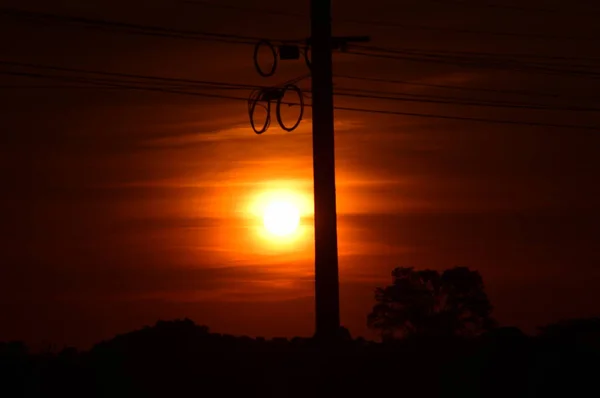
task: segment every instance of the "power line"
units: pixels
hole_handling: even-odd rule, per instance
[[[490,101],[483,101],[452,97],[416,96],[418,98],[409,98],[410,94],[404,93],[385,92],[372,90],[360,90],[340,88],[333,93],[337,96],[404,102],[444,104],[466,106],[537,110],[544,111],[566,111],[595,112],[600,111],[598,108],[580,107],[556,107],[543,105]],[[148,79],[162,83],[169,83],[169,86],[161,86],[170,89],[183,89],[231,91],[266,89],[271,87],[240,84],[235,84],[211,81],[204,81],[184,79],[164,78],[150,76],[105,72],[77,70],[78,69],[55,67],[42,67],[49,70],[74,72],[141,79]],[[131,81],[121,81],[93,78],[78,79],[70,77],[56,76],[72,82],[79,82],[97,84],[120,84],[125,83],[138,85],[145,82]],[[10,63],[3,64],[15,65],[38,68],[30,64]],[[22,75],[18,73],[12,73],[17,76]],[[22,76],[30,76],[26,74]]]
[[[595,42],[598,40],[592,37],[563,36],[535,33],[492,31],[473,29],[445,27],[440,27],[424,25],[408,24],[377,20],[370,20],[350,18],[333,18],[333,22],[338,22],[369,26],[379,28],[393,28],[430,31],[448,33],[483,35],[502,37],[508,37],[527,38],[541,40],[558,40]],[[215,8],[219,8],[249,13],[296,18],[303,19],[307,19],[308,15],[297,13],[293,13],[273,10],[269,9],[232,5],[219,4],[214,2],[204,1],[187,0],[182,3]]]
[[[459,6],[463,7],[480,8],[501,9],[519,12],[525,11],[535,13],[559,13],[563,14],[569,10],[564,9],[534,7],[518,5],[498,3],[496,2],[492,3],[490,2],[455,0],[427,0],[431,2],[454,7]],[[569,7],[574,2],[570,2]]]
[[[0,89],[31,89],[35,90],[40,89],[96,89],[101,87],[94,85],[83,86],[81,85],[40,85],[12,85],[0,84]],[[106,87],[109,88],[111,87]]]
[[[382,90],[378,90],[358,88],[352,88],[340,87],[337,89],[346,92],[357,92],[363,94],[388,95],[393,96],[402,96],[418,98],[451,100],[459,103],[472,101],[481,102],[489,104],[498,104],[505,105],[503,104],[516,105],[529,105],[529,103],[501,100],[491,100],[475,98],[462,97],[426,94],[419,94],[408,92]],[[540,106],[545,106],[545,104],[541,104]]]
[[[513,125],[560,128],[584,130],[600,131],[600,126],[578,125],[559,124],[538,122],[533,122],[498,119],[467,117],[427,113],[405,112],[386,110],[336,106],[335,109],[341,111],[351,111],[364,113],[381,114],[436,119],[476,122],[490,124]],[[116,82],[111,84],[104,82],[99,83],[125,89],[160,92],[166,93],[195,96],[242,101],[247,102],[247,98],[218,94],[162,87],[131,85],[131,82],[120,83]],[[41,78],[64,81],[73,81],[73,78],[63,76],[49,75],[27,72],[0,71],[1,74],[26,77]],[[0,65],[4,65],[15,66],[14,62],[6,62],[0,61]],[[38,69],[57,69],[53,67],[37,66]],[[164,79],[171,80],[167,78],[151,77],[160,80]],[[283,103],[289,105],[299,105],[296,103]],[[312,103],[305,106],[311,107]],[[102,74],[102,72],[93,72],[95,73]],[[115,75],[113,72],[109,75]]]
[[[136,24],[100,19],[77,17],[20,10],[12,8],[0,8],[0,14],[22,18],[40,20],[48,22],[72,24],[101,29],[114,29],[124,33],[191,40],[214,41],[235,44],[254,45],[263,38],[249,36],[235,35],[193,30],[184,30],[162,27]],[[474,56],[474,61],[466,58],[464,53],[455,54],[451,52],[439,53],[426,52],[421,50],[389,49],[379,47],[355,45],[351,47],[368,51],[350,51],[354,54],[378,58],[399,59],[420,62],[448,63],[473,66],[473,61],[494,64],[496,68],[500,64],[512,61],[505,59],[486,59],[475,53],[468,54]],[[547,66],[554,66],[589,67],[589,65],[541,64],[527,64],[525,68],[530,69],[561,73],[596,74],[591,71],[555,70]],[[269,41],[277,43],[299,43],[303,40],[284,40],[278,39]],[[229,6],[219,5],[223,7],[240,8],[235,6]],[[200,4],[209,4],[207,1]],[[246,7],[241,7],[246,11]]]
[[[441,55],[456,56],[490,57],[504,59],[513,59],[517,60],[522,59],[530,60],[535,59],[542,59],[556,61],[571,61],[575,60],[579,61],[588,62],[592,64],[600,64],[600,57],[595,57],[556,55],[542,55],[527,53],[498,53],[479,51],[442,50],[438,49],[426,51],[421,49],[406,48],[406,49],[396,48],[390,49],[382,49],[382,51],[398,51],[414,53],[432,53]]]
[[[416,57],[412,54],[404,55],[385,53],[366,52],[350,50],[344,53],[354,55],[377,58],[424,63],[431,63],[456,66],[478,68],[501,70],[511,70],[521,72],[543,72],[552,75],[565,75],[583,77],[589,77],[600,78],[600,72],[587,70],[561,69],[550,68],[542,65],[512,65],[512,68],[507,68],[507,65],[500,64],[492,62],[476,62],[486,60],[462,60],[451,58],[445,58],[437,56],[428,56]]]
[[[597,40],[592,37],[561,36],[537,33],[510,32],[500,31],[493,31],[473,29],[463,28],[440,27],[425,25],[421,25],[398,23],[393,23],[385,21],[368,21],[353,19],[345,19],[342,21],[358,24],[382,28],[393,28],[419,30],[446,33],[466,34],[479,36],[483,35],[490,36],[512,38],[524,38],[540,40],[550,40],[554,41],[558,40],[573,41],[595,42]]]
[[[115,29],[128,33],[175,38],[216,41],[230,43],[255,45],[260,38],[256,37],[235,35],[191,30],[180,30],[162,27],[135,24],[106,20],[76,17],[20,10],[12,8],[0,8],[0,14],[63,23],[71,23],[98,28],[106,28]],[[367,50],[372,52],[356,51],[349,51],[353,54],[381,58],[406,60],[416,62],[426,62],[441,63],[464,66],[490,67],[499,68],[507,61],[495,59],[491,60],[476,56],[475,62],[460,56],[450,56],[446,54],[441,54],[375,47],[361,46],[352,46],[356,48]],[[586,70],[565,70],[549,68],[543,64],[529,64],[520,68],[514,65],[512,69],[520,70],[529,69],[551,73],[561,73],[596,76],[600,73]],[[573,67],[580,67],[579,64]]]
[[[214,98],[233,100],[247,101],[247,98],[241,97],[236,97],[228,95],[215,94],[211,93],[187,91],[166,87],[158,87],[122,84],[117,82],[113,83],[103,82],[98,82],[94,84],[106,85],[117,88],[136,90],[149,91],[196,96]],[[62,76],[44,74],[27,72],[1,71],[0,69],[0,74],[4,75],[26,77],[47,79],[60,81],[75,82],[94,83],[93,79],[86,80]]]
[[[427,0],[431,2],[454,7],[457,6],[480,8],[502,9],[516,11],[540,12],[545,13],[553,13],[560,12],[559,10],[546,8],[530,7],[510,5],[499,3],[479,2],[473,2],[450,0]]]
[[[495,103],[491,102],[473,101],[466,101],[448,100],[429,98],[428,99],[424,98],[419,99],[386,95],[378,95],[354,93],[345,93],[335,92],[334,95],[358,98],[382,100],[406,102],[442,104],[463,106],[488,107],[514,109],[548,111],[565,111],[588,112],[600,112],[600,108],[580,107],[557,107],[540,105],[526,104]]]
[[[243,84],[201,80],[157,76],[112,72],[102,71],[81,69],[37,64],[17,62],[7,61],[0,61],[0,65],[14,66],[37,69],[54,70],[52,71],[92,74],[107,76],[156,81],[167,83],[174,83],[190,85],[207,85],[229,87],[234,87],[248,89],[266,88],[266,86]]]
[[[474,98],[470,98],[450,96],[416,94],[403,92],[365,89],[355,88],[345,88],[341,87],[336,90],[336,95],[346,96],[350,96],[350,94],[357,93],[365,98],[382,99],[388,99],[394,101],[436,103],[456,105],[492,107],[502,108],[525,109],[540,110],[598,112],[600,108],[596,108],[584,106],[557,106],[549,104],[545,104],[521,102],[497,100],[485,100]]]
[[[354,80],[358,80],[383,83],[405,85],[423,87],[443,89],[468,91],[488,93],[509,94],[528,96],[537,96],[555,98],[562,97],[558,94],[530,91],[501,89],[483,88],[477,88],[460,86],[426,83],[416,82],[403,80],[378,78],[341,74],[334,74],[335,77]]]
[[[353,44],[350,48],[381,53],[432,57],[438,58],[485,61],[490,62],[516,64],[521,63],[525,60],[525,65],[544,66],[553,66],[579,68],[588,68],[596,66],[600,63],[600,58],[586,57],[546,56],[539,56],[523,54],[517,55],[488,53],[463,51],[431,50],[379,47]],[[571,62],[566,63],[561,61],[573,61],[575,60],[587,62],[589,64],[574,64]],[[555,62],[540,62],[539,60],[551,60]]]
[[[181,3],[199,6],[229,10],[239,11],[249,13],[268,15],[275,16],[280,16],[301,19],[307,19],[310,17],[305,14],[273,10],[271,9],[260,8],[241,6],[198,0],[197,1],[191,0],[185,0]]]
[[[225,43],[254,45],[263,38],[248,36],[228,34],[194,30],[184,30],[158,26],[145,25],[102,19],[98,19],[46,13],[21,10],[16,8],[0,8],[0,14],[12,17],[39,20],[49,22],[80,25],[102,29],[106,28],[115,29],[122,32],[136,34],[173,38],[223,42]],[[302,42],[302,40],[290,40],[274,39],[270,42],[279,43],[283,43]]]
[[[406,93],[373,91],[365,90],[350,90],[341,88],[342,92],[336,91],[334,95],[359,98],[420,103],[430,103],[487,107],[540,110],[596,112],[600,109],[585,107],[555,107],[543,105],[503,102],[497,102],[464,99],[452,97],[416,96],[419,98],[409,98]],[[190,79],[172,78],[142,75],[79,69],[51,66],[43,66],[42,69],[64,72],[70,72],[90,74],[124,78],[130,79],[158,81],[162,83],[177,84],[181,85],[185,88],[231,90],[246,90],[267,89],[267,86]],[[0,63],[6,65],[30,68],[40,68],[39,65],[6,61]],[[308,77],[308,74],[301,77],[284,82],[283,85],[297,82]],[[342,91],[359,91],[358,93],[346,92]]]
[[[281,16],[304,19],[309,17],[305,14],[281,11],[269,9],[232,5],[200,0],[185,0],[181,2],[187,4],[204,6],[214,8],[218,8],[241,11],[252,13],[260,13],[268,15]],[[505,9],[509,10],[538,12],[559,13],[564,13],[565,10],[510,5],[498,3],[468,2],[462,1],[427,0],[427,1],[452,6],[458,6],[484,8]]]
[[[517,125],[539,127],[566,128],[571,128],[581,130],[588,130],[600,132],[600,126],[572,125],[530,122],[507,120],[468,117],[452,116],[446,115],[403,112],[384,110],[379,110],[348,107],[342,107],[336,106],[335,109],[337,110],[379,114],[409,116],[423,118],[431,118],[451,120],[476,122],[492,124]]]
[[[594,63],[600,61],[598,58],[579,58],[588,62],[592,61],[592,65],[588,64],[578,64],[559,62],[555,61],[573,61],[574,59],[570,57],[532,57],[538,59],[551,59],[555,62],[541,62],[530,58],[523,64],[524,57],[519,58],[506,55],[501,55],[490,53],[482,53],[462,51],[430,51],[415,49],[391,48],[353,44],[350,48],[388,54],[410,55],[430,57],[446,59],[471,60],[499,63],[518,64],[549,67],[555,66],[562,67],[566,66],[572,68],[588,68],[596,66]]]
[[[339,88],[333,93],[336,96],[406,102],[421,103],[447,104],[451,105],[516,109],[525,109],[545,111],[599,112],[600,108],[578,107],[560,107],[523,103],[518,103],[503,101],[485,101],[466,98],[439,96],[421,95],[408,93],[345,88]],[[270,88],[265,86],[235,85],[224,84],[219,82],[204,82],[198,81],[198,83],[189,84],[180,84],[170,83],[164,88],[175,89],[184,89],[230,91],[244,91]],[[64,85],[60,86],[6,85],[0,85],[1,89],[83,89],[98,88],[98,84],[122,84],[123,81],[100,79],[82,79],[64,78],[69,81],[95,85],[77,86],[70,86]],[[139,82],[131,81],[124,81],[129,84],[134,83],[139,85]],[[306,94],[310,94],[311,90],[303,90]],[[16,72],[14,75],[19,76]]]

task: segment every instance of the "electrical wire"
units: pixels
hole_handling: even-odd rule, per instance
[[[560,13],[562,17],[569,9],[546,8],[526,6],[509,4],[484,2],[480,1],[440,0],[426,0],[429,2],[455,7],[460,6],[460,7],[483,8],[488,8],[496,10],[500,9],[519,12],[539,13],[546,14],[553,14]],[[568,4],[571,8],[573,5],[573,0]],[[574,10],[577,11],[586,11],[584,10]]]
[[[599,65],[595,64],[578,64],[559,62],[544,62],[528,60],[527,62],[509,57],[496,55],[484,55],[473,52],[439,51],[432,51],[413,49],[390,48],[352,44],[348,46],[350,50],[367,51],[376,54],[394,55],[401,56],[426,57],[438,60],[469,61],[483,62],[495,65],[517,65],[537,67],[550,67],[555,66],[577,68],[588,68]]]
[[[541,105],[493,101],[476,101],[452,97],[417,96],[413,98],[401,97],[397,95],[412,95],[407,93],[382,92],[382,91],[339,88],[333,92],[335,96],[394,101],[421,103],[448,104],[450,105],[517,109],[550,111],[599,112],[600,108],[578,107],[557,107]],[[201,85],[192,85],[170,84],[164,88],[176,89],[217,90],[236,90],[238,91],[252,89],[252,93],[260,93],[266,89],[272,89],[272,87],[266,87],[256,88],[256,86],[243,85],[239,86],[231,85],[225,85],[219,82],[212,82],[211,84]],[[70,77],[70,81],[98,84],[114,84],[114,81],[103,79],[97,79],[77,80]],[[256,106],[260,99],[251,94],[249,101],[253,104],[249,106],[249,112],[252,118]],[[293,91],[302,91],[292,82],[282,84],[281,87],[286,87]],[[304,107],[303,98],[299,95],[300,101],[299,105]],[[94,88],[94,86],[87,86],[85,87],[70,87],[73,88]],[[48,88],[61,88],[51,86]],[[64,89],[70,86],[63,86]],[[138,82],[131,82],[130,80],[129,84]]]
[[[419,87],[423,87],[440,89],[465,91],[486,93],[519,95],[524,96],[558,98],[563,96],[559,94],[534,91],[518,90],[498,89],[488,88],[470,87],[449,85],[417,82],[404,80],[380,78],[342,74],[335,73],[334,77],[345,79],[381,83],[403,85]]]
[[[420,25],[388,22],[379,20],[368,21],[357,19],[344,19],[343,22],[352,23],[374,27],[383,28],[395,28],[409,30],[416,30],[445,33],[466,34],[479,36],[483,35],[501,38],[523,38],[547,41],[565,41],[594,42],[598,40],[592,37],[580,36],[564,36],[536,33],[496,31],[483,30],[463,28],[440,27],[425,25]]]
[[[536,33],[493,31],[473,29],[445,27],[440,27],[424,25],[408,24],[377,20],[367,20],[358,18],[333,18],[333,23],[337,22],[369,26],[379,28],[395,28],[413,30],[419,30],[446,33],[469,34],[511,38],[524,38],[540,40],[553,40],[596,42],[597,38],[591,37],[564,36]],[[280,16],[303,19],[308,19],[309,15],[298,13],[293,13],[262,8],[257,8],[242,6],[228,5],[206,1],[187,0],[182,3],[193,5],[234,10],[242,12],[276,16]]]
[[[512,109],[547,111],[559,111],[582,112],[600,112],[600,108],[580,107],[561,107],[526,104],[518,104],[491,102],[475,101],[465,101],[449,100],[426,98],[411,98],[388,95],[380,95],[353,93],[334,91],[334,95],[345,97],[372,99],[391,101],[410,102],[435,104],[458,105],[463,105],[481,107],[503,108]]]
[[[250,124],[252,129],[255,133],[260,135],[267,131],[271,123],[271,101],[265,101],[267,105],[260,104],[262,91],[260,90],[253,90],[250,95],[248,99],[248,113]],[[260,106],[264,108],[266,112],[266,118],[264,123],[261,128],[257,128],[254,118],[254,114],[256,109],[256,106]]]
[[[600,112],[600,108],[577,106],[561,106],[543,105],[524,103],[514,103],[506,101],[484,101],[453,97],[423,96],[413,95],[413,98],[406,96],[411,94],[402,93],[386,92],[373,90],[347,89],[341,88],[333,92],[335,96],[341,96],[358,98],[382,100],[406,102],[421,103],[446,104],[451,105],[515,109],[526,110],[551,111],[591,112]]]
[[[277,69],[278,65],[278,52],[276,48],[270,41],[266,40],[259,40],[255,46],[253,57],[254,66],[257,73],[263,77],[270,77],[274,75]],[[273,59],[271,67],[268,71],[264,72],[258,61],[258,57],[261,47],[267,47],[271,53]]]
[[[335,90],[334,95],[350,97],[383,100],[424,103],[431,103],[488,107],[556,111],[571,111],[596,112],[600,109],[580,106],[562,107],[525,103],[519,103],[504,101],[484,101],[453,97],[433,96],[421,96],[407,93],[371,90],[349,89],[341,87]],[[169,84],[171,88],[175,84],[184,88],[230,90],[255,90],[259,92],[266,90],[271,90],[278,87],[295,86],[299,82],[309,77],[308,73],[281,83],[275,86],[264,86],[213,81],[162,77],[101,71],[49,66],[40,66],[35,64],[3,61],[0,64],[28,68],[41,68],[55,71],[80,73],[129,79],[126,83],[144,83],[144,80],[156,81],[162,84]],[[103,83],[107,81],[95,78],[95,82]]]
[[[142,25],[115,21],[61,15],[21,10],[12,8],[0,8],[0,14],[21,18],[39,20],[49,22],[73,24],[102,29],[113,29],[125,33],[162,37],[208,41],[214,41],[235,44],[255,45],[255,55],[261,43],[268,43],[275,55],[275,49],[272,43],[305,43],[307,39],[301,40],[266,40],[258,37],[235,35],[193,30],[181,30],[157,26]],[[351,48],[360,50],[349,52],[353,54],[379,58],[396,59],[420,62],[446,63],[463,66],[476,66],[501,67],[510,66],[514,69],[522,70],[545,71],[549,73],[566,73],[586,75],[599,75],[597,71],[551,69],[552,66],[587,67],[591,65],[541,64],[514,65],[514,60],[494,58],[487,59],[475,53],[471,53],[471,59],[467,58],[465,53],[435,53],[418,50],[394,49],[386,49],[381,47],[352,45]],[[306,64],[310,69],[310,61],[308,55],[309,49],[307,45],[303,52]],[[276,68],[277,56],[274,55],[274,68]]]
[[[226,43],[255,45],[259,41],[265,38],[228,34],[194,30],[184,30],[158,26],[145,25],[102,19],[98,19],[55,14],[22,10],[13,8],[2,7],[0,10],[0,15],[4,15],[24,19],[30,19],[56,23],[80,25],[89,27],[105,29],[106,28],[113,29],[127,33],[147,35],[162,37],[176,38],[222,42]],[[302,43],[306,40],[294,40],[272,39],[271,42],[278,43]]]
[[[298,127],[301,122],[303,118],[305,105],[303,92],[294,84],[289,84],[283,87],[283,91],[281,96],[278,100],[276,106],[276,115],[279,126],[284,130],[288,132],[294,131]],[[300,113],[296,122],[290,127],[285,125],[282,119],[281,112],[281,108],[284,96],[287,91],[292,91],[296,93],[298,97],[300,105]],[[291,104],[287,106],[292,106]]]
[[[213,8],[219,8],[221,9],[238,11],[250,13],[267,15],[288,17],[300,19],[306,19],[309,17],[307,15],[300,13],[287,12],[283,11],[278,11],[270,9],[241,6],[219,3],[212,2],[199,0],[197,1],[189,0],[185,0],[181,3],[192,5],[208,7]]]
[[[181,2],[185,4],[195,5],[232,10],[243,11],[253,13],[261,13],[270,15],[297,18],[307,18],[306,14],[287,12],[261,8],[255,8],[218,3],[200,0],[186,0]],[[497,3],[484,3],[480,2],[474,3],[468,3],[464,1],[454,1],[432,0],[427,1],[453,6],[468,6],[484,8],[491,8],[512,10],[519,11],[544,12],[556,13],[557,12],[564,12],[564,10],[551,9],[531,7],[508,5]]]
[[[251,127],[256,134],[262,134],[269,128],[271,121],[271,102],[276,101],[276,118],[279,125],[284,131],[290,132],[296,129],[303,119],[305,105],[304,100],[305,97],[302,91],[296,84],[310,76],[310,74],[291,79],[279,85],[252,90],[248,99],[248,111]],[[296,122],[290,127],[284,124],[281,114],[281,107],[284,103],[289,106],[300,105],[300,113]],[[254,114],[257,106],[261,106],[266,110],[267,114],[265,122],[261,128],[256,128],[256,124],[254,120]],[[283,99],[287,91],[294,91],[298,96],[299,100],[298,104],[294,103],[284,102]]]
[[[433,114],[406,112],[400,112],[388,110],[380,110],[360,108],[335,106],[334,109],[337,110],[365,113],[393,115],[408,116],[422,118],[430,118],[450,120],[476,122],[490,124],[515,125],[539,127],[566,128],[580,130],[588,130],[600,132],[600,126],[574,125],[557,124],[537,122],[531,122],[508,120],[456,116]]]
[[[495,64],[524,65],[551,67],[556,66],[560,67],[581,68],[600,67],[600,58],[586,57],[580,57],[576,60],[587,62],[587,64],[573,64],[572,62],[576,58],[563,56],[546,57],[542,56],[527,56],[523,54],[516,56],[505,55],[490,53],[486,53],[462,51],[434,50],[411,49],[401,48],[389,48],[356,44],[352,44],[348,47],[358,50],[397,55],[406,55],[432,57],[436,58],[457,60],[471,60],[483,62],[490,62]],[[542,61],[538,60],[552,60],[554,62]],[[563,61],[571,61],[566,63]]]
[[[26,72],[4,71],[0,70],[0,75],[5,75],[23,77],[38,78],[66,82],[77,82],[90,84],[97,84],[104,88],[105,86],[117,88],[133,90],[152,91],[166,93],[189,95],[202,97],[223,99],[247,101],[247,98],[202,92],[187,91],[166,86],[154,86],[132,85],[126,82],[122,83],[116,82],[112,83],[99,81],[94,83],[94,79],[81,79],[65,76]]]
[[[421,63],[431,63],[464,67],[469,67],[479,69],[508,70],[526,73],[536,72],[543,72],[550,75],[565,75],[573,77],[579,77],[600,78],[600,71],[581,70],[569,69],[557,69],[534,65],[524,66],[514,65],[509,68],[505,65],[489,62],[477,62],[477,60],[459,60],[451,58],[436,57],[432,56],[418,57],[407,55],[404,56],[385,53],[366,52],[349,50],[343,53],[354,55],[403,61],[407,61]]]
[[[268,130],[271,122],[271,102],[276,101],[276,118],[279,125],[284,131],[290,132],[296,129],[302,121],[304,112],[304,95],[302,90],[295,84],[306,78],[310,77],[310,73],[287,81],[280,85],[273,87],[257,89],[252,91],[248,99],[248,111],[251,127],[256,134],[262,134]],[[278,66],[278,59],[283,51],[283,47],[278,49],[271,43],[267,40],[261,40],[256,45],[254,50],[253,59],[255,69],[260,76],[265,77],[270,77],[274,75]],[[300,102],[300,113],[298,119],[291,127],[286,125],[283,121],[281,114],[281,105],[286,92],[291,90],[297,94]],[[258,55],[261,47],[266,47],[270,50],[273,60],[271,67],[268,71],[264,71],[260,66],[258,59]],[[261,128],[257,128],[253,117],[257,106],[264,107],[267,114],[265,122]],[[308,56],[308,40],[304,52],[305,62],[309,69],[311,68]],[[299,51],[296,47],[295,55],[299,56]],[[260,103],[266,101],[266,106]]]
[[[49,70],[61,72],[81,73],[86,74],[125,78],[127,79],[156,81],[162,83],[192,85],[192,86],[201,85],[249,89],[266,88],[266,86],[222,82],[179,78],[145,75],[103,71],[84,69],[72,68],[49,65],[44,65],[28,63],[8,61],[0,61],[0,65]]]
[[[451,120],[458,121],[474,122],[490,124],[541,127],[591,131],[600,132],[600,126],[580,125],[560,124],[540,122],[519,121],[513,120],[456,116],[431,113],[404,112],[389,110],[374,109],[351,107],[335,106],[334,110],[365,113],[415,117],[421,118]],[[125,89],[147,91],[213,98],[248,102],[248,98],[204,92],[193,91],[163,87],[132,85],[126,82],[121,84],[115,82],[111,86]],[[46,79],[64,81],[74,81],[68,77],[27,72],[4,71],[0,70],[0,74],[25,77],[41,78]],[[298,103],[288,102],[282,101],[281,104],[292,105],[301,105]],[[312,107],[312,104],[305,104],[305,106]],[[0,65],[7,64],[0,61]],[[102,83],[105,85],[109,83]]]
[[[52,90],[57,89],[97,89],[102,87],[95,85],[62,85],[55,84],[57,85],[8,85],[0,84],[0,89],[12,90],[19,89],[17,90],[28,89],[37,90],[44,89],[48,89]]]
[[[573,55],[545,55],[526,53],[497,53],[482,51],[473,51],[451,50],[442,49],[426,50],[415,48],[389,48],[387,49],[378,47],[385,51],[399,51],[417,53],[427,52],[442,55],[485,57],[490,57],[513,60],[527,60],[538,59],[556,61],[571,61],[576,60],[590,63],[592,65],[600,64],[600,57],[589,57]]]
[[[458,6],[465,7],[482,8],[501,9],[522,12],[524,11],[538,13],[536,12],[549,13],[556,13],[561,11],[554,9],[531,7],[510,5],[498,3],[480,2],[482,1],[473,2],[450,0],[426,0],[429,2],[436,3],[448,6],[454,7]]]
[[[267,78],[273,76],[276,72],[278,68],[279,62],[281,55],[281,46],[279,49],[268,40],[261,40],[256,43],[254,50],[253,57],[253,61],[255,69],[260,76]],[[273,60],[270,68],[266,71],[260,66],[259,59],[259,52],[262,47],[266,47],[271,54]],[[310,51],[308,44],[305,44],[303,49],[298,49],[297,51],[303,54],[304,61],[309,70],[311,69],[311,62],[309,58],[308,52]]]

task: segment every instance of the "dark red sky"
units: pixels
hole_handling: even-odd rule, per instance
[[[1,74],[0,162],[3,187],[0,199],[0,338],[84,345],[162,319],[187,316],[220,332],[255,335],[310,335],[313,329],[311,217],[305,219],[304,236],[293,247],[259,239],[248,206],[264,190],[287,189],[311,199],[310,111],[299,129],[287,134],[274,127],[260,137],[249,129],[245,103],[161,93],[56,87],[64,83]],[[600,311],[599,224],[600,132],[341,112],[336,113],[342,321],[354,335],[374,336],[366,328],[366,316],[373,303],[373,287],[387,283],[395,265],[445,269],[461,264],[482,272],[499,321],[532,330],[536,326],[565,317],[597,315]],[[600,61],[579,60],[600,55],[599,34],[592,2],[498,0],[481,7],[477,1],[335,1],[334,19],[375,21],[433,28],[388,27],[335,22],[335,35],[372,35],[372,46],[440,51],[558,56],[564,70],[584,62],[594,62],[590,68],[600,73]],[[307,72],[299,62],[284,63],[273,79],[261,79],[252,68],[252,46],[132,35],[27,21],[0,15],[0,60],[128,73],[249,84],[275,84]],[[475,88],[557,93],[558,98],[477,92],[335,80],[337,87],[398,91],[410,94],[567,106],[600,107],[600,76],[565,73],[555,75],[335,54],[335,73]],[[168,1],[71,1],[1,1],[3,7],[238,35],[294,39],[308,36],[308,21],[301,18],[265,16]],[[439,104],[362,100],[339,97],[335,105],[445,115],[583,125],[600,125],[598,112],[512,110]],[[309,1],[229,1],[224,3],[307,14]],[[25,70],[1,65],[0,72]]]

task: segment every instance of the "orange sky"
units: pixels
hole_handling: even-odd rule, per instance
[[[155,93],[111,90],[10,87],[47,84],[39,80],[1,76],[2,104],[0,163],[5,188],[1,197],[0,339],[22,338],[84,345],[162,319],[187,316],[220,332],[256,335],[310,335],[313,329],[312,235],[310,213],[303,216],[301,237],[292,245],[265,241],[257,231],[261,221],[247,211],[259,193],[276,189],[292,190],[310,203],[312,188],[310,109],[299,129],[287,134],[275,126],[259,137],[249,129],[245,103]],[[598,314],[598,294],[592,291],[600,280],[598,243],[600,135],[592,132],[496,125],[344,112],[336,112],[336,127],[342,321],[354,335],[374,336],[366,327],[366,316],[373,303],[373,288],[387,282],[393,266],[445,268],[462,265],[481,271],[500,322],[531,328],[562,317]],[[83,29],[15,23],[3,16],[0,43],[1,59],[109,71],[252,84],[274,84],[307,72],[303,63],[283,63],[275,78],[262,80],[252,68],[252,46],[135,36]],[[242,15],[156,0],[120,2],[62,1],[60,7],[40,1],[3,1],[18,8],[215,32],[271,37],[306,37],[307,21]],[[554,92],[563,96],[552,104],[569,104],[568,96],[580,97],[578,104],[598,106],[599,80],[403,62],[336,54],[334,72],[427,83]],[[546,16],[466,7],[461,11],[434,3],[375,1],[367,4],[336,1],[335,15],[418,25],[525,32],[598,36],[598,28],[581,22],[587,17]],[[372,34],[373,45],[441,50],[593,56],[599,43],[542,40],[336,24],[336,34]],[[467,116],[600,125],[597,113],[541,113],[435,104],[392,103],[336,97],[336,105]],[[336,80],[338,86],[433,95],[466,95],[429,89]],[[264,1],[255,4],[265,8],[306,12],[308,2]],[[469,94],[477,99],[524,100],[517,96]]]

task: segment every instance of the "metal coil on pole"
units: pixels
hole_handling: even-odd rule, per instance
[[[254,54],[254,65],[257,72],[263,77],[270,77],[274,75],[277,69],[278,65],[278,53],[276,48],[270,41],[266,40],[261,40],[255,45]],[[266,46],[271,51],[273,58],[273,63],[270,70],[265,72],[260,66],[258,60],[259,52],[262,46]]]
[[[282,90],[281,96],[278,98],[276,106],[276,118],[279,125],[282,129],[288,132],[294,131],[298,127],[302,120],[304,111],[304,97],[302,92],[299,87],[294,84],[289,84],[284,86]],[[286,126],[283,122],[281,115],[281,107],[285,94],[288,90],[292,90],[298,95],[299,99],[300,113],[298,119],[295,124],[290,127]],[[297,105],[288,103],[287,106],[292,106]]]
[[[275,108],[277,124],[285,131],[290,132],[295,130],[299,125],[303,119],[305,103],[304,100],[304,94],[297,84],[300,81],[311,76],[310,71],[309,73],[272,87],[263,87],[252,91],[248,99],[248,113],[251,126],[253,130],[256,134],[262,134],[267,131],[271,124],[271,103],[275,101],[276,109]],[[310,42],[306,41],[305,47],[302,50],[297,44],[281,44],[277,47],[267,40],[260,40],[255,44],[253,61],[255,68],[259,75],[263,77],[272,77],[278,69],[279,59],[286,60],[298,60],[302,54],[307,67],[311,70],[311,62],[309,54],[310,50]],[[300,113],[298,119],[293,125],[289,126],[284,123],[281,113],[281,105],[295,106],[300,105]],[[267,47],[270,51],[273,57],[273,62],[269,70],[264,70],[260,65],[258,60],[260,51],[262,47]],[[267,113],[265,121],[260,128],[256,125],[254,117],[257,105],[263,107]],[[295,103],[287,102],[283,100],[285,95],[288,91],[292,91],[297,94],[299,102]]]
[[[248,102],[248,111],[250,123],[253,130],[258,135],[262,134],[267,131],[270,125],[271,121],[271,102],[266,100],[266,105],[259,104],[263,95],[262,90],[254,90],[250,95]],[[266,111],[266,118],[263,126],[258,130],[254,119],[254,115],[257,105],[264,107]]]

